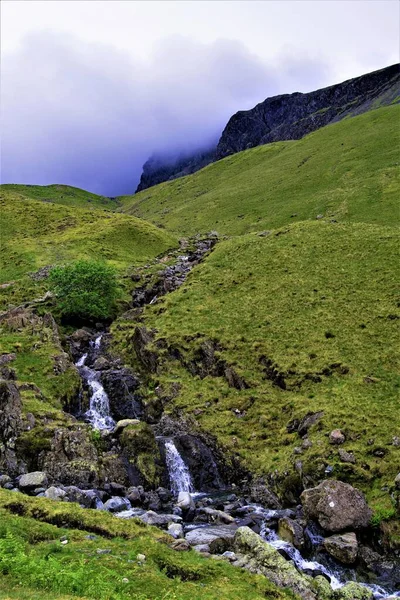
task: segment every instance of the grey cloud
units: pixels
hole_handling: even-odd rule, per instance
[[[83,42],[71,36],[44,32],[26,38],[18,52],[2,57],[2,182],[43,184],[65,183],[110,196],[134,192],[143,163],[154,152],[173,154],[204,148],[215,141],[232,113],[250,107],[271,95],[298,90],[303,91],[328,84],[330,71],[326,63],[314,57],[300,57],[287,52],[269,65],[263,62],[238,41],[220,40],[208,45],[195,42],[182,37],[169,38],[159,42],[147,62],[133,61],[128,55],[109,46]]]

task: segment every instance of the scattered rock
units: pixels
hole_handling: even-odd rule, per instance
[[[396,489],[400,490],[400,473],[398,473],[397,476],[396,476],[394,481]]]
[[[334,445],[338,445],[343,444],[346,440],[346,438],[343,432],[339,429],[332,430],[329,436],[329,440],[330,444]]]
[[[148,525],[152,525],[160,527],[165,527],[172,523],[179,523],[182,521],[182,517],[172,514],[159,514],[153,511],[149,510],[138,518]]]
[[[354,464],[356,463],[356,459],[353,453],[345,451],[344,449],[339,449],[338,453],[341,461],[345,463],[349,463]]]
[[[352,532],[341,534],[331,536],[325,539],[323,543],[323,547],[328,553],[341,562],[345,564],[352,564],[357,560],[358,544],[356,534]]]
[[[146,555],[142,554],[137,554],[136,558],[138,562],[145,562],[146,558]]]
[[[186,551],[190,550],[191,547],[187,540],[183,539],[175,539],[170,545],[171,548],[177,551]]]
[[[167,530],[170,535],[174,538],[176,539],[180,539],[184,537],[183,526],[179,523],[172,523],[168,525],[168,529]]]
[[[218,526],[193,529],[186,534],[186,540],[191,546],[208,545],[211,553],[222,553],[231,547],[237,527],[236,525],[223,525]]]
[[[130,425],[135,426],[140,424],[140,420],[138,419],[122,419],[116,423],[115,427],[113,431],[113,435],[117,436],[121,434],[124,428],[130,426]]]
[[[301,499],[303,506],[306,518],[318,521],[322,528],[328,531],[336,532],[351,528],[356,530],[368,526],[372,515],[372,511],[368,506],[364,496],[360,491],[348,484],[337,480],[325,480],[316,487],[304,490],[301,495]]]

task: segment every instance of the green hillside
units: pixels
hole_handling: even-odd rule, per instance
[[[179,381],[181,389],[178,397],[167,404],[166,411],[193,416],[203,429],[214,434],[230,455],[237,455],[254,474],[292,472],[283,485],[299,488],[301,476],[310,481],[323,478],[325,467],[332,465],[337,478],[356,483],[379,505],[383,486],[391,483],[397,472],[396,451],[391,439],[398,433],[399,421],[396,417],[400,382],[398,370],[399,309],[395,283],[399,274],[398,250],[399,239],[394,228],[368,224],[334,224],[317,221],[299,223],[276,230],[266,237],[248,235],[219,243],[209,258],[192,272],[186,285],[145,310],[145,326],[157,329],[157,341],[153,346],[160,359],[157,379],[167,390],[173,381]],[[289,421],[323,410],[323,418],[309,431],[310,447],[303,450],[301,437],[286,430]],[[203,377],[208,367],[203,356],[209,356],[210,343],[215,350],[214,364],[221,360],[246,383],[231,388],[223,372]],[[355,464],[341,462],[337,449],[329,445],[328,436],[333,428],[345,430],[348,441],[343,448],[354,454]],[[114,329],[119,349],[123,348],[127,360],[132,360],[131,334],[135,324],[127,321]],[[302,473],[296,473],[293,467],[299,459],[302,463]]]
[[[0,192],[12,192],[20,194],[27,198],[39,200],[52,203],[84,208],[98,208],[110,210],[115,210],[118,206],[118,202],[114,199],[97,195],[82,189],[66,185],[55,184],[46,186],[15,184],[4,184],[0,186]]]
[[[28,299],[32,290],[28,287],[21,296],[21,286],[30,282],[26,275],[48,265],[60,264],[78,259],[94,259],[105,260],[122,272],[132,265],[138,265],[177,245],[177,240],[171,235],[146,222],[133,217],[92,209],[65,206],[32,199],[3,187],[0,191],[0,206],[2,222],[1,235],[0,283],[18,282],[1,290],[6,302],[17,302]]]
[[[400,106],[392,106],[371,111],[363,115],[347,119],[319,130],[298,141],[269,144],[239,153],[210,165],[193,175],[161,184],[132,196],[119,198],[123,205],[122,211],[151,221],[181,235],[214,229],[220,233],[234,235],[280,227],[292,222],[316,218],[317,214],[340,221],[393,224],[394,215],[398,215],[399,180]]]

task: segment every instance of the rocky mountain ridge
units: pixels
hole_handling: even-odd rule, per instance
[[[376,108],[400,102],[400,72],[398,63],[388,67],[309,93],[296,93],[280,95],[268,98],[248,111],[240,111],[231,117],[223,131],[216,148],[211,148],[207,151],[196,152],[189,156],[181,156],[170,163],[161,157],[153,156],[144,165],[140,182],[136,190],[138,192],[163,182],[194,173],[209,164],[230,155],[252,147],[273,142],[298,139],[328,124],[337,122],[347,117],[355,116]]]

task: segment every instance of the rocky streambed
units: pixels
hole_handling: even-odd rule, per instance
[[[170,546],[178,551],[195,551],[212,560],[226,560],[238,567],[262,574],[280,586],[289,588],[306,600],[365,600],[400,597],[400,566],[398,558],[385,554],[370,525],[371,512],[362,493],[344,482],[328,479],[302,493],[300,503],[284,507],[276,494],[262,480],[255,480],[239,466],[232,468],[211,436],[194,428],[190,422],[165,415],[163,402],[149,404],[143,398],[140,378],[109,352],[110,334],[100,326],[96,329],[79,329],[69,337],[69,351],[82,382],[80,392],[68,404],[69,422],[50,430],[52,437],[41,452],[30,461],[13,460],[17,431],[34,427],[29,420],[24,424],[14,411],[19,391],[10,377],[1,390],[1,418],[9,430],[9,470],[0,475],[0,486],[10,490],[64,502],[75,502],[86,508],[107,511],[122,519],[136,518],[165,530],[170,537]],[[143,307],[182,284],[193,266],[199,263],[216,242],[216,235],[206,240],[197,240],[192,250],[177,253],[176,260],[135,288],[132,300],[132,310],[140,312]],[[146,348],[146,331],[138,325],[136,335],[136,351],[151,371],[153,355]],[[51,321],[55,337],[57,333],[55,323]],[[226,376],[226,364],[220,367]]]

